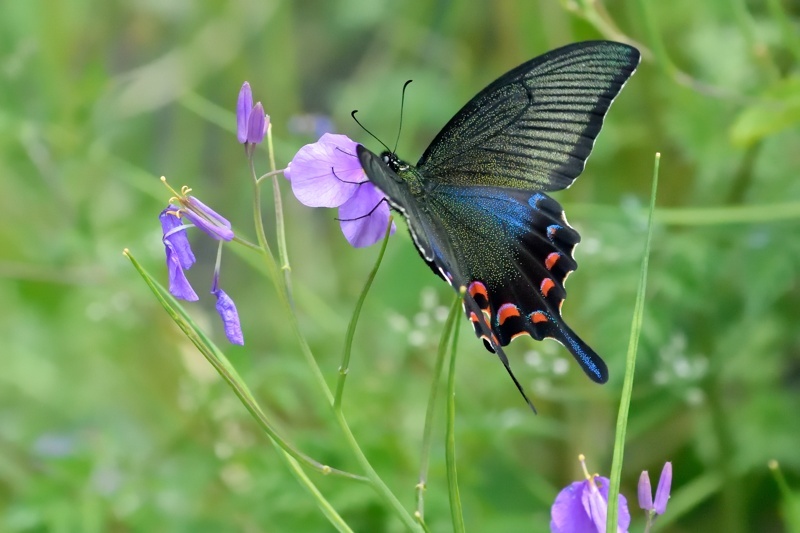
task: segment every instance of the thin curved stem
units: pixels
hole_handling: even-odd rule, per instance
[[[655,157],[647,235],[643,255],[637,292],[626,359],[626,366],[617,420],[608,498],[607,531],[617,531],[618,513],[619,507],[616,503],[619,496],[619,487],[621,476],[629,411],[630,407],[639,337],[642,327],[650,250],[652,239],[660,158],[660,153],[656,153]]]
[[[365,299],[376,276],[384,255],[390,235],[393,221],[390,215],[385,235],[373,268],[369,274],[355,307],[346,333],[345,344],[343,352],[342,361],[339,367],[339,375],[337,383],[333,406],[334,410],[341,410],[341,404],[345,382],[349,369],[349,364],[355,331]]]
[[[420,523],[424,525],[424,493],[427,487],[427,478],[432,438],[433,423],[435,418],[435,409],[442,372],[453,329],[453,324],[459,312],[461,297],[457,294],[446,320],[438,348],[427,406],[422,442],[419,480],[416,486],[417,508],[415,516]]]
[[[455,319],[453,328],[448,379],[447,412],[446,441],[446,461],[450,506],[453,528],[455,533],[464,533],[465,529],[463,518],[463,513],[457,479],[455,443],[455,377],[458,334],[461,321]]]

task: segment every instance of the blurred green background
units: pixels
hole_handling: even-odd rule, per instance
[[[645,212],[655,151],[663,153],[656,229],[622,484],[638,532],[644,523],[636,502],[636,481],[643,468],[655,479],[665,460],[674,462],[673,497],[660,531],[790,531],[788,516],[800,506],[800,237],[800,3],[795,0],[551,1],[234,1],[184,2],[74,0],[67,2],[4,2],[0,36],[0,530],[12,532],[181,531],[328,531],[332,529],[231,392],[174,325],[121,253],[125,246],[166,283],[158,214],[170,196],[157,178],[165,174],[175,186],[187,184],[252,240],[251,188],[242,147],[235,141],[233,109],[240,84],[247,79],[272,118],[279,167],[285,166],[299,147],[316,139],[310,114],[330,118],[336,131],[379,149],[349,118],[350,110],[389,145],[397,133],[401,84],[411,78],[398,154],[413,162],[449,117],[484,85],[513,66],[557,46],[584,39],[625,39],[643,48],[644,62],[611,110],[586,171],[571,190],[556,194],[584,240],[575,252],[581,268],[570,278],[564,317],[608,362],[612,380],[602,388],[589,382],[561,345],[522,339],[507,350],[517,374],[534,397],[541,414],[532,417],[497,360],[462,326],[458,372],[457,443],[461,492],[468,531],[548,531],[550,505],[559,489],[580,476],[577,454],[587,454],[590,470],[609,475],[614,425],[646,224]],[[402,228],[391,241],[357,332],[344,406],[354,432],[373,465],[409,509],[413,508],[423,419],[443,311],[453,292],[427,269]],[[247,346],[227,347],[208,292],[216,246],[195,234],[199,263],[189,274],[202,300],[187,307],[223,347],[275,422],[299,448],[328,465],[358,471],[303,360],[268,281],[229,247],[223,259],[222,287],[238,302]],[[334,382],[348,319],[378,248],[354,250],[345,243],[331,210],[304,208],[284,189],[289,249],[300,322],[330,383]],[[401,531],[402,527],[367,486],[308,474],[357,532]],[[439,406],[425,515],[434,532],[450,530],[443,450],[444,424]],[[766,467],[777,458],[795,495],[784,499]],[[271,187],[265,187],[265,219],[273,227]],[[268,170],[265,150],[255,158],[262,173]]]

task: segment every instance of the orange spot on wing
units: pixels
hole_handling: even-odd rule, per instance
[[[470,284],[468,288],[469,294],[474,298],[478,293],[488,300],[488,292],[484,284],[476,281]]]
[[[497,314],[498,324],[501,325],[505,322],[506,319],[516,316],[520,316],[520,312],[516,306],[512,304],[506,304],[501,306]]]
[[[540,289],[544,297],[547,297],[549,292],[555,285],[554,281],[550,278],[546,278],[541,281]]]
[[[548,320],[547,316],[543,312],[539,311],[536,311],[531,314],[531,319],[534,324],[543,322],[547,322]]]
[[[474,312],[470,312],[469,319],[474,323],[478,323],[479,321],[478,317],[477,316]]]
[[[557,252],[553,252],[548,255],[544,263],[547,270],[551,270],[558,260],[561,254]]]

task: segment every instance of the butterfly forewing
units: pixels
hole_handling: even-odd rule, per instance
[[[440,132],[425,152],[416,167],[438,181],[464,186],[477,184],[545,191],[559,190],[569,186],[582,171],[601,127],[608,108],[638,64],[640,55],[636,49],[624,44],[604,41],[573,44],[550,52],[523,64],[496,80],[463,107]]]

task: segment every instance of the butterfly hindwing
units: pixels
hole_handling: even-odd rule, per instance
[[[606,382],[607,370],[602,360],[565,324],[561,315],[561,306],[566,296],[565,279],[577,266],[572,254],[581,237],[567,222],[560,205],[544,193],[491,187],[471,187],[452,190],[451,186],[441,185],[426,197],[426,213],[421,216],[436,230],[429,238],[436,249],[447,247],[450,256],[435,258],[451,276],[450,282],[456,286],[464,285],[486,317],[494,336],[490,340],[476,322],[475,317],[470,317],[478,335],[491,351],[495,344],[505,346],[518,336],[528,334],[536,339],[553,338],[562,343],[574,356],[586,373],[596,382]]]
[[[637,67],[640,55],[636,49],[624,44],[605,41],[590,41],[565,46],[533,59],[508,72],[484,89],[460,110],[440,132],[416,165],[440,181],[458,185],[480,184],[546,191],[553,191],[568,187],[582,171],[603,123],[604,117],[612,102]]]

